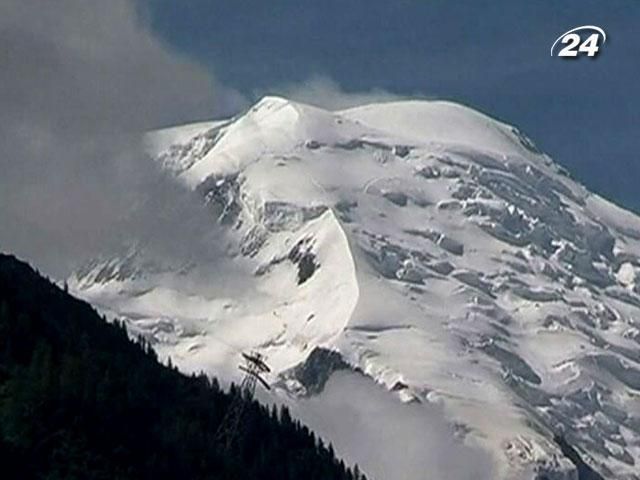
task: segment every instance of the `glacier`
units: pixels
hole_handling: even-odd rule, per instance
[[[577,479],[579,471],[555,440],[565,438],[592,472],[605,478],[640,480],[640,218],[585,189],[518,129],[462,105],[443,101],[410,100],[366,105],[341,111],[330,111],[278,97],[266,97],[232,119],[180,126],[149,133],[144,141],[149,155],[178,183],[191,189],[210,212],[211,228],[224,231],[211,258],[179,261],[156,257],[135,241],[125,251],[107,254],[84,265],[68,280],[71,290],[113,318],[123,319],[132,333],[146,336],[159,353],[185,371],[206,371],[228,382],[240,378],[236,366],[240,350],[257,350],[267,357],[276,399],[296,404],[317,399],[337,372],[349,371],[378,385],[396,406],[414,411],[436,405],[460,443],[489,453],[495,478]],[[370,457],[360,464],[364,471],[377,470]],[[386,461],[400,465],[403,458],[390,458]]]

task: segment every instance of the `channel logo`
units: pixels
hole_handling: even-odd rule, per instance
[[[564,33],[557,38],[551,47],[550,55],[553,56],[568,58],[574,58],[587,55],[586,56],[594,58],[599,54],[600,48],[606,41],[606,34],[604,30],[598,26],[588,25],[576,27]],[[559,47],[565,45],[562,49]],[[554,49],[556,53],[554,56]]]

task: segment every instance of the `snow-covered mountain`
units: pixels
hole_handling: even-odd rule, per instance
[[[562,434],[588,465],[606,478],[638,479],[640,468],[640,218],[587,191],[516,129],[461,105],[440,101],[409,101],[375,104],[333,112],[275,97],[265,97],[244,114],[228,121],[194,124],[151,133],[147,139],[149,153],[180,182],[197,192],[210,208],[212,228],[224,228],[224,256],[179,264],[149,258],[139,243],[124,255],[99,259],[79,271],[69,283],[75,292],[105,310],[126,319],[131,328],[151,339],[160,353],[185,370],[204,370],[235,380],[239,350],[259,350],[273,369],[269,379],[279,395],[295,400],[318,394],[334,369],[355,369],[386,388],[399,404],[439,404],[461,442],[492,452],[496,478],[577,478],[576,469],[553,439]]]

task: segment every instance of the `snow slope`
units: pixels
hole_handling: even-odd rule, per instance
[[[239,350],[256,349],[263,353],[274,370],[269,378],[279,395],[292,399],[318,394],[334,369],[347,367],[364,373],[403,403],[438,404],[461,441],[492,453],[497,478],[577,478],[577,471],[552,438],[563,434],[588,465],[607,478],[638,479],[640,468],[640,219],[584,189],[518,130],[461,105],[438,101],[391,102],[333,112],[275,97],[264,98],[244,114],[228,121],[196,124],[148,134],[149,153],[180,182],[196,191],[212,210],[212,228],[224,228],[227,255],[214,261],[151,268],[142,244],[122,255],[99,259],[79,271],[69,283],[76,293],[103,309],[126,320],[134,331],[146,335],[160,352],[186,371],[203,369],[234,380]]]

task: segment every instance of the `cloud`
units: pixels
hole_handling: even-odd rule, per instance
[[[124,224],[144,237],[163,236],[176,246],[180,235],[187,235],[198,222],[183,222],[188,193],[170,185],[141,152],[140,135],[147,130],[165,125],[229,114],[244,106],[246,102],[240,94],[219,84],[203,67],[166,47],[140,19],[133,0],[88,1],[84,0],[4,0],[0,5],[0,250],[13,252],[32,261],[49,273],[64,275],[73,261],[99,252],[116,241]],[[159,219],[154,204],[159,198],[170,207]],[[192,217],[205,214],[190,208]]]
[[[453,435],[452,428],[446,421],[443,411],[438,406],[419,404],[404,404],[367,378],[359,374],[338,372],[333,375],[320,395],[301,402],[292,408],[295,414],[314,429],[322,438],[333,443],[338,455],[360,466],[371,479],[420,480],[426,478],[456,480],[478,480],[494,478],[492,457],[485,451],[465,445]]]
[[[273,88],[272,92],[300,102],[315,105],[330,110],[339,110],[371,103],[387,102],[407,99],[426,98],[424,94],[400,95],[381,89],[373,89],[361,92],[348,92],[332,79],[326,76],[314,76],[303,82]]]

